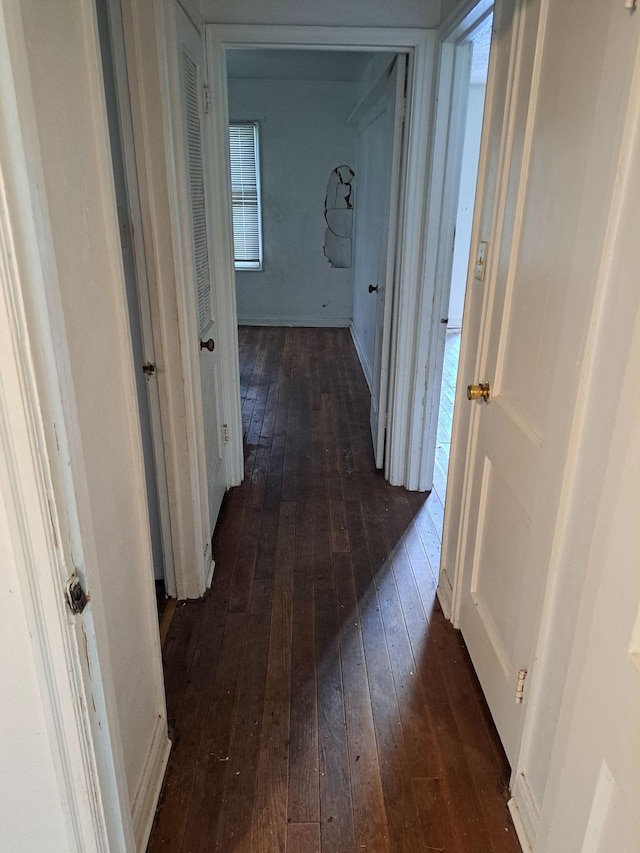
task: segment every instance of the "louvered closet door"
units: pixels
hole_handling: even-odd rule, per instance
[[[185,267],[185,272],[191,277],[196,309],[196,327],[191,344],[198,352],[199,361],[207,488],[210,528],[205,533],[205,550],[209,545],[226,486],[226,479],[223,461],[223,447],[220,366],[216,345],[218,335],[215,293],[211,272],[207,218],[206,180],[204,170],[203,140],[204,49],[202,36],[180,8],[178,14],[178,35],[186,189],[191,249],[190,262]],[[209,341],[215,342],[213,350],[201,346]]]

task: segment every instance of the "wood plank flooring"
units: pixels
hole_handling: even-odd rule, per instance
[[[246,481],[226,496],[214,537],[215,577],[206,599],[178,604],[164,644],[165,680],[173,748],[148,851],[282,853],[349,853],[353,851],[499,853],[520,850],[506,807],[508,768],[461,637],[443,617],[435,598],[437,569],[432,524],[426,524],[425,496],[390,487],[372,465],[368,392],[347,330],[241,328],[239,333]]]

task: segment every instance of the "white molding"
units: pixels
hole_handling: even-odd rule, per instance
[[[540,813],[536,804],[524,773],[519,772],[512,774],[511,791],[512,796],[509,807],[512,814],[517,814],[518,823],[514,820],[519,839],[524,849],[531,849],[535,841],[540,817]]]
[[[440,321],[447,311],[453,257],[451,249],[455,227],[469,80],[470,47],[446,43],[440,46],[438,72],[438,95],[432,131],[433,144],[429,169],[429,196],[425,227],[422,285],[416,319],[416,334],[413,360],[416,368],[412,380],[412,391],[408,403],[408,445],[410,449],[406,485],[410,489],[427,490],[432,488],[440,390],[443,363],[446,328]]]
[[[453,589],[449,578],[447,574],[441,571],[439,575],[439,580],[436,592],[439,601],[444,615],[447,620],[451,621],[453,612]]]
[[[352,322],[351,318],[333,318],[329,321],[323,318],[319,318],[315,316],[307,317],[294,317],[274,316],[268,317],[263,315],[256,317],[248,317],[238,318],[238,326],[246,326],[312,328],[348,328]]]
[[[207,560],[208,566],[205,578],[205,586],[208,591],[211,587],[215,570],[215,561],[212,556],[210,551]]]
[[[406,412],[410,391],[408,382],[398,383],[398,372],[406,379],[413,369],[413,361],[406,361],[405,339],[413,341],[415,334],[415,304],[421,284],[420,277],[424,217],[427,191],[426,172],[430,141],[429,126],[433,93],[433,76],[436,35],[434,30],[419,29],[205,24],[212,108],[210,112],[211,136],[211,171],[215,193],[212,214],[217,224],[214,248],[216,262],[220,265],[218,279],[220,297],[228,302],[227,317],[235,312],[235,283],[231,234],[231,204],[228,175],[228,140],[226,136],[228,112],[225,50],[229,48],[276,47],[285,48],[366,50],[407,53],[409,57],[409,87],[407,109],[407,164],[402,192],[403,205],[399,219],[398,263],[396,268],[397,286],[394,296],[394,316],[399,317],[399,327],[393,330],[390,365],[386,471],[393,484],[404,485],[407,450]],[[239,404],[238,387],[229,381],[229,391]],[[395,388],[399,388],[400,397],[394,401]],[[231,369],[222,372],[231,380]],[[237,435],[230,425],[232,442]],[[409,360],[415,354],[409,345]],[[398,419],[398,428],[394,429],[394,418]]]
[[[207,71],[211,102],[209,113],[205,117],[208,142],[207,174],[211,191],[211,223],[216,225],[211,230],[213,271],[219,320],[218,325],[220,344],[220,368],[223,408],[230,441],[225,447],[225,462],[228,487],[240,484],[244,475],[243,432],[240,399],[239,363],[237,330],[238,322],[236,297],[230,186],[230,163],[228,129],[228,90],[224,50],[209,27],[205,27],[205,38]]]
[[[361,343],[354,324],[350,322],[349,329],[363,372],[370,394],[372,391],[373,383],[371,369],[364,348]]]
[[[435,31],[427,31],[425,37],[416,45],[409,71],[410,90],[408,99],[407,132],[408,142],[402,210],[399,225],[398,265],[396,269],[397,285],[394,297],[394,316],[396,320],[392,338],[392,345],[386,471],[390,484],[411,487],[407,475],[410,469],[412,449],[409,442],[409,415],[414,391],[413,380],[416,368],[416,350],[419,334],[417,323],[422,297],[422,268],[424,235],[428,189],[428,177],[432,132],[431,128],[434,94],[434,80],[437,55]]]
[[[512,797],[507,801],[507,806],[513,822],[520,845],[522,848],[523,853],[532,853],[532,848],[528,838],[518,805],[514,798]]]
[[[419,28],[389,28],[306,26],[255,25],[229,24],[206,24],[206,28],[215,34],[215,39],[224,46],[245,48],[260,47],[299,48],[325,50],[330,48],[368,51],[372,50],[406,52],[420,44],[433,31]]]
[[[162,717],[158,717],[154,730],[148,754],[144,764],[142,776],[132,803],[132,818],[136,847],[138,851],[146,850],[153,822],[172,743],[167,736],[166,720]]]

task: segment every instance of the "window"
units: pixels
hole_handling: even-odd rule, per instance
[[[235,268],[241,270],[262,270],[262,246],[258,144],[258,128],[256,123],[232,123],[229,128],[233,226]]]

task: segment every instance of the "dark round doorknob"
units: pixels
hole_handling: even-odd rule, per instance
[[[378,290],[378,285],[374,285],[376,286],[370,284],[368,287],[369,294],[370,293],[377,292]]]
[[[210,352],[214,351],[215,345],[214,340],[211,338],[206,341],[200,340],[200,349],[206,349]]]

